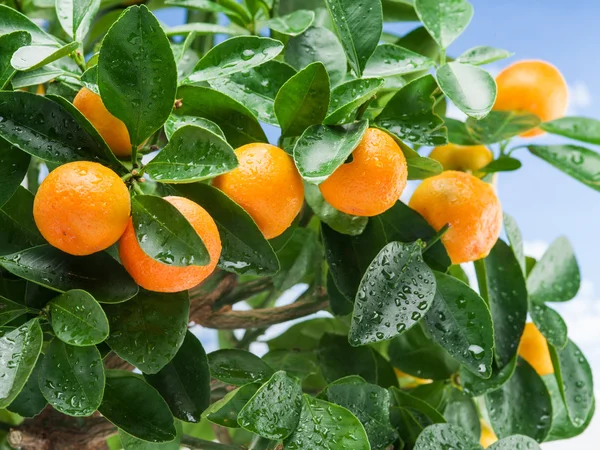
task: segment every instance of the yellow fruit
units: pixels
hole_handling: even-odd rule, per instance
[[[493,159],[493,154],[488,148],[482,145],[464,146],[453,144],[446,145],[434,148],[429,157],[440,162],[444,170],[454,170],[474,173],[489,164]]]
[[[542,376],[554,373],[554,370],[549,350],[547,341],[535,325],[536,324],[530,322],[526,324],[519,346],[519,355],[529,363],[536,371],[541,376]]]
[[[493,430],[485,421],[481,420],[481,428],[480,445],[485,449],[493,444],[499,440]]]

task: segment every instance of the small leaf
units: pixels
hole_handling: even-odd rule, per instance
[[[225,383],[241,386],[248,383],[263,382],[272,376],[274,372],[270,367],[257,356],[247,351],[235,349],[222,349],[208,354],[208,360],[212,377]]]
[[[337,86],[332,90],[331,97],[331,101],[324,124],[333,125],[348,123],[353,122],[358,108],[373,98],[378,91],[384,84],[384,80],[376,78],[362,79],[352,80]]]
[[[448,141],[453,144],[469,146],[470,145],[477,145],[480,143],[472,137],[467,129],[465,123],[459,120],[454,119],[446,117],[444,119],[444,124],[448,131]]]
[[[517,223],[514,218],[505,212],[503,214],[503,219],[505,231],[512,250],[524,273],[525,273],[525,257],[523,243],[523,238]]]
[[[455,60],[463,64],[480,65],[488,64],[496,61],[508,58],[514,54],[506,50],[496,48],[488,46],[477,46],[466,51]]]
[[[415,450],[427,450],[435,448],[459,448],[462,450],[481,450],[482,447],[464,430],[460,427],[450,424],[434,424],[425,428],[416,441]]]
[[[98,11],[101,1],[99,0],[56,0],[56,13],[63,30],[75,41],[82,42],[88,33],[90,26]]]
[[[445,423],[446,421],[444,417],[439,412],[426,402],[418,398],[413,396],[408,393],[397,388],[391,388],[390,390],[393,395],[395,404],[400,407],[412,410],[424,415],[431,423]]]
[[[313,352],[309,352],[282,350],[271,350],[261,358],[276,371],[283,370],[289,374],[298,378],[302,381],[309,376],[318,373],[318,368],[316,362],[316,357]]]
[[[420,20],[424,25],[428,32],[432,36],[442,49],[446,49],[466,28],[470,22],[473,15],[473,7],[467,0],[415,0],[415,9]]]
[[[85,71],[81,76],[80,80],[83,85],[96,94],[100,95],[98,84],[98,67],[99,66],[95,65]]]
[[[349,215],[336,209],[325,201],[318,187],[312,184],[305,183],[304,188],[305,198],[308,205],[319,219],[335,231],[339,233],[353,236],[360,235],[364,230],[367,225],[368,221],[367,217]]]
[[[187,125],[191,125],[203,128],[210,131],[225,140],[227,140],[221,128],[217,124],[210,120],[195,116],[175,115],[171,114],[165,123],[164,130],[168,141],[170,140],[174,133],[179,129]]]
[[[108,337],[109,331],[109,326],[107,317],[101,307],[90,294],[82,290],[70,290],[53,299],[49,304],[51,319],[51,323],[56,337],[68,344],[76,346],[88,346],[97,344],[104,341]]]
[[[466,131],[475,142],[483,144],[494,144],[517,136],[539,126],[540,120],[536,115],[525,112],[511,111],[490,111],[485,118],[478,120],[469,117],[466,122]]]
[[[437,77],[440,88],[457,107],[467,115],[476,119],[482,119],[489,113],[495,101],[497,88],[494,80],[488,72],[476,66],[469,65],[456,62],[452,62],[444,65],[437,70]]]
[[[329,104],[330,92],[329,78],[323,64],[315,61],[292,77],[282,86],[275,99],[274,108],[283,136],[297,136],[303,133],[306,128],[312,125],[321,123],[326,115]]]
[[[61,293],[75,289],[80,289],[88,292],[98,301],[102,303],[116,303],[128,300],[136,295],[138,291],[138,287],[123,267],[106,252],[100,252],[87,256],[72,256],[48,245],[41,245],[24,251],[0,257],[0,265],[15,275]]]
[[[189,299],[187,291],[169,294],[146,291],[141,291],[136,297],[127,302],[113,305],[105,305],[105,309],[110,325],[111,333],[106,342],[119,357],[135,366],[145,373],[154,374],[160,371],[175,356],[185,337],[189,318]]]
[[[479,170],[484,173],[488,173],[505,172],[518,170],[523,165],[520,161],[514,158],[507,156],[500,156],[499,158],[491,162]]]
[[[193,23],[186,23],[176,26],[166,28],[165,26],[164,31],[167,36],[188,35],[192,33],[197,33],[201,35],[221,34],[232,35],[244,34],[242,29],[240,33],[239,29],[232,26],[226,26],[210,23],[203,23],[195,22]]]
[[[20,47],[13,55],[11,59],[11,64],[14,69],[21,71],[34,70],[63,57],[71,53],[77,49],[79,45],[76,41],[61,47],[38,45],[32,45]]]
[[[7,408],[11,412],[18,414],[23,417],[32,418],[36,416],[45,408],[48,403],[44,396],[42,394],[39,387],[38,377],[44,356],[41,353],[27,381],[18,395]]]
[[[339,320],[332,318],[315,318],[293,325],[280,335],[268,341],[269,350],[288,350],[291,348],[298,350],[311,351],[316,349],[319,345],[320,340],[325,333],[332,333],[338,335],[345,335],[349,328]],[[345,348],[351,348],[346,341]]]
[[[28,46],[31,42],[31,35],[25,31],[14,31],[14,32],[0,36],[0,89],[5,89],[12,78],[15,75],[16,71],[11,65],[11,59],[13,54],[21,47]]]
[[[10,322],[15,319],[27,313],[29,309],[25,306],[8,299],[0,295],[0,326]]]
[[[532,303],[529,309],[529,313],[537,328],[547,340],[548,343],[560,349],[564,348],[568,342],[568,332],[566,323],[560,315],[554,310],[550,308],[545,304],[541,303]]]
[[[283,44],[279,41],[270,38],[254,36],[239,36],[225,40],[208,51],[200,60],[192,73],[182,84],[191,84],[206,81],[250,69],[266,62],[276,57],[283,49]]]
[[[426,157],[417,157],[407,158],[408,174],[408,180],[421,180],[443,173],[443,166],[436,160]]]
[[[592,144],[600,145],[600,121],[595,119],[582,117],[564,117],[548,122],[542,123],[540,127],[541,129],[550,133]]]
[[[420,54],[394,44],[382,44],[376,47],[375,51],[367,63],[364,73],[364,77],[385,77],[408,74],[425,70],[428,70],[435,65],[434,61]]]
[[[351,347],[346,337],[325,332],[319,342],[316,352],[317,358],[324,380],[330,383],[347,376],[356,375],[361,377],[368,382],[375,384],[377,383],[377,361],[373,349],[366,347]]]
[[[37,25],[24,15],[7,5],[0,5],[0,35],[5,35],[17,31],[24,31],[30,34],[33,43],[39,45],[58,46],[59,44],[57,39],[44,31]]]
[[[522,448],[530,450],[540,450],[540,447],[536,441],[526,436],[514,435],[515,436],[510,436],[494,443],[487,448],[490,450],[510,450]]]
[[[273,285],[280,293],[301,283],[305,283],[310,284],[315,278],[321,274],[321,269],[323,262],[323,248],[319,241],[318,233],[307,228],[297,227],[294,231],[291,238],[276,252],[280,263],[281,269],[273,278]]]
[[[38,230],[33,217],[33,208],[34,196],[30,191],[19,185],[13,195],[4,204],[0,206],[0,229],[3,231],[0,234],[0,255],[8,254],[20,251],[45,242]]]
[[[571,245],[567,238],[563,237],[559,237],[551,244],[542,257],[536,264],[527,278],[527,286],[531,302],[542,303],[547,301],[552,302],[562,302],[570,300],[575,296],[579,290],[581,277],[579,267]]]
[[[460,427],[469,432],[472,438],[476,441],[480,439],[481,431],[481,427],[479,413],[474,400],[464,392],[451,386],[447,402],[443,410],[444,417],[449,423]]]
[[[49,345],[43,360],[39,375],[39,386],[42,393],[49,403],[61,413],[77,417],[83,417],[92,415],[100,405],[103,396],[105,381],[104,369],[100,355],[95,346],[79,347],[69,345],[55,338]]]
[[[237,420],[241,427],[268,439],[273,440],[284,439],[294,432],[298,425],[302,408],[302,389],[298,379],[287,375],[283,370],[274,374],[254,395],[239,413]]]
[[[431,306],[435,294],[436,282],[431,270],[423,261],[421,242],[406,244],[398,242],[390,242],[379,253],[371,263],[361,281],[356,298],[349,338],[350,343],[355,346],[389,339],[411,328],[422,318]]]
[[[297,10],[285,16],[271,18],[267,23],[267,26],[274,31],[287,35],[294,36],[301,34],[311,26],[315,18],[315,14],[313,11],[305,10]]]
[[[203,413],[203,417],[212,422],[225,427],[232,428],[239,428],[238,419],[239,411],[249,402],[261,385],[258,383],[251,383],[242,386],[230,392],[223,398],[215,402]]]
[[[368,120],[340,126],[314,125],[308,127],[295,144],[293,154],[295,163],[301,175],[308,183],[319,184],[327,179],[337,168],[341,166],[360,143],[368,127]]]
[[[460,368],[460,376],[461,384],[463,388],[463,392],[472,397],[478,397],[487,393],[498,389],[512,377],[516,367],[517,359],[517,355],[515,355],[512,360],[507,363],[503,368],[499,369],[495,363],[492,369],[492,374],[489,378],[484,379],[475,375],[463,367]]]

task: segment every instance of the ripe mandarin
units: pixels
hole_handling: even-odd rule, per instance
[[[451,170],[464,171],[474,173],[490,163],[493,159],[493,155],[491,151],[483,145],[464,146],[453,144],[445,145],[434,148],[429,157],[437,161],[442,165],[444,170]]]
[[[517,62],[503,70],[496,78],[497,88],[497,97],[493,110],[502,110],[528,112],[536,115],[544,122],[562,117],[566,111],[568,100],[568,90],[566,82],[559,70],[554,66],[546,62],[537,60],[526,60]],[[537,128],[521,134],[525,137],[532,137],[544,134],[541,129]]]
[[[217,227],[213,219],[201,206],[186,198],[173,196],[163,198],[177,208],[190,223],[201,238],[207,248],[210,258],[209,264],[204,266],[188,266],[184,267],[168,265],[152,258],[143,251],[137,240],[132,220],[129,220],[127,227],[119,242],[119,253],[122,264],[138,285],[148,290],[159,292],[177,292],[189,289],[199,284],[213,272],[219,259],[221,251],[221,241]]]
[[[424,180],[416,189],[410,201],[410,206],[422,215],[434,229],[439,230],[448,223],[451,228],[442,236],[442,241],[454,265],[476,260],[487,256],[499,237],[502,224],[502,211],[501,206],[492,186],[472,175],[466,173],[454,171],[446,171],[441,174]]]
[[[518,353],[524,359],[533,367],[540,376],[546,375],[554,373],[554,370],[547,342],[545,338],[537,328],[534,323],[530,322],[526,324],[520,343]]]
[[[484,449],[487,448],[493,444],[498,441],[498,439],[492,428],[485,422],[481,419],[481,425],[480,444]]]
[[[382,213],[393,206],[402,193],[406,185],[408,172],[406,160],[399,146],[390,135],[376,128],[369,128],[352,154],[352,161],[341,166],[326,180],[320,186],[320,190],[324,198],[331,206],[345,213],[360,216],[374,216]]]
[[[239,164],[237,168],[223,175],[216,177],[213,181],[213,185],[225,193],[249,213],[259,227],[266,239],[272,239],[283,233],[291,224],[302,208],[304,196],[304,189],[302,180],[291,157],[283,150],[275,146],[263,143],[251,143],[243,146],[235,150]]]
[[[127,187],[117,174],[110,169],[95,162],[79,161],[61,165],[50,173],[40,186],[35,197],[33,213],[36,224],[41,233],[50,244],[71,255],[87,255],[106,249],[117,241],[127,226],[130,214],[130,197]]]

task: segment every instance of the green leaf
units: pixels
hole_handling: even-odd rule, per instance
[[[354,216],[342,212],[336,209],[325,201],[318,187],[312,184],[305,183],[304,188],[305,198],[307,203],[320,220],[338,233],[354,236],[361,234],[367,225],[368,221],[368,217]]]
[[[376,125],[395,135],[400,139],[421,145],[432,146],[444,145],[447,141],[446,131],[442,118],[433,112],[434,102],[433,94],[438,87],[432,75],[426,75],[409,83],[391,98],[375,121]]]
[[[0,255],[8,254],[28,248],[45,242],[38,230],[33,217],[33,209],[34,195],[22,186],[18,186],[15,192],[4,205],[0,206],[0,229],[3,231],[0,234]]]
[[[226,26],[210,23],[200,23],[197,22],[193,23],[187,23],[172,27],[164,28],[164,31],[167,36],[188,35],[194,33],[201,35],[223,34],[230,35],[235,35],[244,34],[244,32],[233,26]]]
[[[230,392],[223,398],[215,402],[203,413],[203,417],[212,422],[225,427],[232,428],[239,428],[238,419],[239,411],[249,402],[261,385],[258,383],[251,383],[242,386]]]
[[[283,49],[283,44],[279,41],[267,37],[249,36],[238,36],[226,40],[217,45],[207,52],[199,61],[194,70],[181,84],[191,84],[206,81],[244,71],[260,65],[276,57]]]
[[[18,414],[23,417],[32,418],[36,416],[45,408],[48,403],[44,396],[41,393],[38,381],[38,377],[44,357],[41,353],[27,381],[18,395],[7,408],[11,412]]]
[[[514,218],[505,212],[503,214],[503,219],[505,231],[512,250],[524,273],[526,268],[524,248],[523,245],[523,238],[516,221]]]
[[[408,74],[425,70],[428,70],[435,65],[434,61],[420,54],[394,44],[382,44],[377,46],[373,54],[368,61],[364,73],[364,77],[385,77]]]
[[[436,160],[426,157],[411,157],[407,158],[408,174],[408,180],[421,180],[443,173],[443,166]]]
[[[167,404],[156,390],[137,375],[128,372],[118,371],[106,371],[106,384],[103,401],[99,408],[100,413],[108,420],[132,436],[151,442],[166,442],[171,441],[175,438],[177,433],[173,421],[173,417]]]
[[[533,368],[524,360],[519,358],[515,372],[509,380],[500,388],[485,395],[485,401],[491,424],[497,436],[503,438],[516,434],[521,434],[530,437],[541,443],[550,430],[552,414],[552,407],[550,395],[543,381]]]
[[[37,25],[24,15],[19,12],[15,9],[5,5],[0,5],[0,35],[5,35],[17,31],[24,31],[30,34],[32,42],[37,45],[58,46],[59,44],[57,39],[44,31]]]
[[[600,121],[592,118],[578,117],[572,116],[574,117],[564,117],[548,122],[542,123],[540,126],[541,129],[550,133],[592,144],[600,145]]]
[[[0,265],[10,272],[19,277],[61,293],[74,289],[80,289],[88,292],[98,301],[102,303],[116,303],[125,301],[135,296],[138,291],[138,287],[122,266],[106,252],[100,252],[87,256],[75,256],[69,255],[49,245],[42,245],[9,255],[0,256]]]
[[[351,375],[357,375],[369,382],[375,384],[377,383],[377,364],[374,352],[370,347],[351,347],[346,337],[328,333],[324,333],[320,340],[316,351],[318,362],[325,380],[330,383],[340,378]]]
[[[517,170],[522,167],[522,163],[518,160],[514,158],[507,156],[502,155],[497,159],[491,162],[479,170],[484,173],[488,173],[504,172],[513,171]]]
[[[88,346],[97,344],[104,341],[108,337],[109,331],[109,326],[107,317],[101,307],[91,295],[85,291],[81,290],[70,290],[53,299],[49,304],[51,323],[56,337],[68,344],[76,346]]]
[[[263,356],[262,359],[271,367],[276,371],[283,370],[293,376],[298,377],[301,381],[309,376],[317,373],[318,369],[316,362],[315,363],[316,358],[313,352],[306,352],[290,350],[272,350]]]
[[[25,87],[34,86],[45,83],[58,78],[70,80],[76,80],[80,75],[80,70],[76,64],[68,57],[64,57],[59,60],[35,70],[23,72],[17,72],[12,79],[11,82],[13,89],[17,89]]]
[[[171,361],[156,374],[144,374],[145,380],[157,389],[157,390],[167,402],[174,416],[183,421],[196,423],[200,421],[201,414],[210,405],[210,374],[207,356],[201,343],[191,332],[187,331],[183,342],[177,353]]]
[[[257,356],[247,351],[236,349],[222,349],[208,354],[208,360],[212,377],[225,383],[241,386],[248,383],[263,382],[270,378],[274,372],[266,363]]]
[[[528,306],[527,302],[528,296],[523,273],[518,261],[510,247],[503,241],[499,239],[487,257],[481,262],[476,263],[483,267],[485,281],[478,277],[480,292],[483,298],[487,300],[491,312],[494,329],[494,344],[495,359],[502,369],[516,354],[525,325]]]
[[[306,283],[310,284],[315,277],[320,275],[323,258],[323,249],[319,241],[318,233],[307,228],[298,227],[294,231],[291,238],[287,241],[285,245],[277,251],[277,255],[280,262],[281,269],[273,278],[273,285],[280,293],[291,288],[299,283]]]
[[[338,335],[346,335],[348,330],[347,326],[336,319],[332,318],[316,318],[293,325],[280,335],[268,341],[269,350],[279,350],[284,349],[289,351],[290,348],[309,351],[315,350],[319,345],[320,340],[326,332]],[[346,341],[345,348],[351,348]]]
[[[210,120],[195,116],[175,115],[171,114],[165,123],[164,130],[168,141],[178,129],[188,125],[192,125],[206,129],[210,131],[225,140],[226,140],[225,134],[217,124]]]
[[[99,66],[95,65],[85,71],[81,76],[80,80],[83,85],[96,94],[100,95],[98,87],[98,67]]]
[[[532,303],[529,309],[529,313],[537,328],[547,340],[549,344],[561,349],[565,347],[568,343],[567,326],[562,317],[554,310],[542,303]]]
[[[277,93],[284,83],[296,73],[292,67],[285,63],[275,60],[271,60],[259,66],[233,74],[227,77],[216,78],[209,81],[211,87],[231,97],[247,107],[258,120],[273,125],[278,125],[274,110],[274,104]]]
[[[444,65],[437,70],[437,77],[440,88],[459,109],[469,116],[479,120],[485,117],[490,111],[495,102],[497,90],[496,84],[492,76],[486,71],[476,66],[469,65],[456,62],[452,62]]]
[[[436,281],[433,273],[423,260],[421,242],[406,244],[398,242],[391,242],[382,249],[369,266],[360,283],[355,303],[349,340],[352,345],[357,346],[392,338],[414,326],[425,314],[431,306],[435,295]]]
[[[495,390],[502,386],[513,374],[516,368],[517,356],[516,354],[512,360],[507,363],[503,368],[499,369],[495,363],[493,367],[492,374],[489,378],[485,379],[475,375],[463,367],[460,370],[460,376],[461,384],[465,393],[472,397],[478,397],[487,393]]]
[[[29,309],[25,306],[8,299],[0,295],[0,326],[10,322],[15,319],[27,313]]]
[[[63,30],[75,41],[82,42],[88,33],[91,24],[100,6],[101,0],[56,0],[56,13]]]
[[[37,319],[32,319],[15,329],[0,329],[0,408],[4,408],[11,404],[22,390],[34,368],[42,347],[43,341],[43,335],[42,330]]]
[[[33,70],[44,66],[71,53],[77,49],[79,45],[76,41],[58,48],[54,46],[36,45],[23,46],[16,50],[11,59],[11,64],[14,69],[21,71]]]
[[[489,309],[483,299],[467,285],[455,278],[440,272],[435,272],[436,290],[433,304],[425,316],[425,324],[433,337],[451,356],[476,375],[485,378],[489,378],[492,369],[494,338],[492,320]]]
[[[11,59],[13,54],[21,47],[28,46],[31,42],[31,35],[25,31],[16,31],[9,34],[0,35],[0,89],[5,89],[12,78],[15,75],[16,71],[11,65]]]
[[[466,128],[466,124],[462,121],[446,117],[444,117],[444,124],[448,131],[448,141],[454,144],[463,145],[477,145],[480,143],[474,139]]]
[[[383,14],[384,21],[388,22],[403,21],[416,21],[418,18],[414,9],[413,0],[382,0]]]
[[[482,447],[466,431],[459,427],[451,424],[434,424],[425,428],[417,440],[414,450],[427,450],[437,448],[459,448],[462,450],[481,450]]]
[[[98,83],[103,103],[110,113],[125,123],[130,135],[132,146],[136,147],[163,125],[173,107],[177,85],[177,70],[168,39],[161,28],[158,21],[145,5],[129,7],[111,27],[103,40],[98,62]]]
[[[329,75],[332,85],[335,86],[345,78],[347,70],[347,62],[343,55],[343,48],[336,35],[327,28],[319,27],[310,27],[304,33],[290,39],[287,44],[284,56],[286,62],[292,66],[297,70],[301,70],[313,63],[319,61],[324,65]]]
[[[583,147],[567,144],[563,145],[551,145],[547,146],[533,145],[526,146],[530,152],[549,163],[558,169],[596,191],[600,191],[600,156],[597,152]]]
[[[593,378],[591,368],[588,362],[577,345],[569,339],[567,345],[562,349],[550,347],[551,356],[555,372],[556,380],[567,411],[568,416],[575,427],[581,427],[585,422],[594,407],[594,395]]]
[[[222,246],[222,250],[218,266],[225,270],[241,274],[265,276],[275,274],[279,269],[279,263],[273,249],[248,213],[219,190],[207,184],[199,183],[179,185],[177,190],[186,197],[199,204],[207,211],[216,223],[219,230]]]
[[[513,55],[514,53],[501,49],[488,46],[477,46],[462,53],[456,60],[457,61],[464,64],[479,65],[489,64],[490,63],[507,58]]]
[[[302,409],[299,424],[295,431],[284,441],[284,449],[289,450],[300,450],[304,449],[319,450],[370,450],[368,437],[362,423],[346,408],[303,394]]]
[[[324,181],[339,167],[345,162],[354,150],[360,143],[368,127],[368,121],[364,120],[350,124],[338,126],[318,125],[313,125],[307,128],[295,144],[293,154],[294,160],[300,174],[308,183],[319,184]]]
[[[403,391],[397,388],[391,388],[390,390],[394,397],[394,403],[398,406],[418,413],[424,415],[427,419],[433,423],[445,423],[446,419],[434,408],[426,402]]]
[[[473,15],[473,7],[467,0],[415,0],[415,9],[419,18],[429,33],[435,40],[442,49],[446,49],[467,27]]]
[[[373,2],[365,4],[351,0],[325,0],[350,66],[358,77],[362,77],[363,72],[381,37],[383,22],[382,10],[380,2]]]
[[[284,439],[292,434],[298,425],[302,408],[302,390],[300,382],[297,378],[289,376],[283,370],[274,374],[254,395],[238,414],[238,422],[241,427],[268,439],[275,440]]]
[[[183,214],[173,205],[160,197],[149,195],[138,195],[132,198],[132,218],[137,240],[143,251],[149,256],[163,264],[181,267],[196,265],[196,266],[205,265],[210,262],[210,256],[200,236]]]
[[[465,393],[457,388],[451,387],[447,403],[443,410],[443,414],[448,423],[458,426],[470,433],[471,437],[476,441],[480,440],[481,428],[479,414],[474,400]]]
[[[171,361],[177,353],[184,340],[187,330],[189,311],[189,300],[187,291],[170,294],[159,293],[147,291],[141,291],[136,297],[127,302],[113,305],[105,305],[105,311],[109,320],[111,333],[106,342],[118,356],[138,368],[146,374],[156,374]]]
[[[99,351],[94,346],[84,347],[71,346],[55,338],[50,344],[43,360],[39,375],[39,386],[42,393],[49,403],[60,412],[72,416],[83,417],[92,415],[100,405],[103,396],[105,381],[104,369]]]
[[[332,90],[331,99],[326,119],[325,117],[324,123],[328,125],[335,125],[353,122],[357,112],[357,108],[369,101],[373,98],[378,91],[384,84],[384,80],[376,78],[371,78],[367,79],[362,79],[352,80],[337,86]]]
[[[514,435],[503,439],[494,443],[487,448],[490,450],[510,450],[522,448],[525,448],[529,450],[540,450],[540,447],[536,441],[526,436]]]
[[[160,443],[151,443],[141,439],[132,436],[119,428],[117,437],[118,437],[121,443],[123,450],[180,450],[181,446],[180,444],[181,438],[182,426],[181,422],[176,421],[175,426],[177,434],[176,438],[172,441]],[[113,448],[108,442],[109,448]]]
[[[177,98],[181,100],[183,104],[181,108],[175,109],[173,113],[174,117],[183,116],[194,116],[207,119],[217,124],[223,131],[230,145],[234,148],[253,142],[268,142],[264,132],[259,123],[250,110],[240,103],[227,95],[215,90],[206,87],[182,86],[177,90]]]
[[[527,278],[527,286],[530,298],[532,302],[541,303],[548,301],[553,302],[562,302],[570,300],[577,294],[580,286],[580,274],[579,267],[570,243],[566,237],[559,237],[551,244],[542,257],[536,264]]]
[[[280,89],[275,99],[274,110],[282,131],[282,136],[297,136],[302,134],[306,128],[312,125],[321,123],[326,116],[329,104],[330,94],[329,78],[324,65],[320,62],[316,62],[309,65],[288,80]]]
[[[296,36],[303,33],[305,31],[311,26],[315,18],[315,14],[313,11],[305,10],[298,10],[287,15],[270,19],[267,23],[268,28],[280,33],[291,36]]]
[[[466,128],[468,133],[475,142],[483,144],[492,144],[501,142],[521,134],[539,126],[540,120],[536,115],[525,112],[513,111],[490,111],[485,118],[478,120],[469,117],[466,122]]]

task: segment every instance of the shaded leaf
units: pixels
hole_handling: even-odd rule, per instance
[[[532,303],[529,309],[529,313],[536,327],[548,341],[548,343],[558,348],[563,348],[568,344],[567,326],[562,317],[554,310],[542,303]]]
[[[24,31],[30,34],[33,43],[39,45],[56,46],[60,45],[57,39],[44,31],[37,25],[23,14],[17,11],[17,10],[6,5],[0,5],[0,35],[5,35],[17,31]]]
[[[512,360],[507,363],[502,369],[498,368],[497,364],[494,364],[492,368],[492,373],[490,377],[486,379],[480,377],[467,370],[463,367],[460,368],[460,376],[461,384],[465,393],[472,397],[478,397],[487,393],[495,390],[502,386],[513,374],[515,370],[517,361],[517,355],[515,355]]]
[[[471,117],[466,120],[466,128],[467,132],[475,142],[485,144],[494,144],[517,136],[539,126],[541,120],[535,115],[527,112],[511,111],[490,111],[488,115],[483,119],[477,120]]]
[[[56,0],[56,13],[59,21],[64,31],[75,41],[82,42],[87,35],[92,22],[99,9],[101,0]]]
[[[8,299],[0,295],[0,326],[10,322],[15,319],[27,313],[29,309],[25,306]]]
[[[340,336],[328,333],[325,333],[320,340],[316,353],[323,376],[327,382],[332,382],[340,378],[351,375],[358,375],[370,383],[377,384],[377,365],[374,353],[372,349],[368,347],[351,347],[348,342],[346,336]]]
[[[313,22],[316,14],[312,11],[306,10],[298,10],[287,15],[279,17],[274,17],[267,22],[267,26],[273,30],[280,33],[292,36],[296,36],[304,32]]]
[[[322,222],[326,224],[332,229],[339,233],[354,236],[361,234],[367,225],[369,218],[362,216],[353,216],[340,211],[327,203],[323,197],[318,187],[312,184],[305,183],[304,188],[305,198],[307,203],[315,214]]]
[[[240,386],[248,383],[263,382],[272,376],[274,372],[266,363],[257,356],[247,351],[235,349],[222,349],[208,354],[208,360],[212,377],[226,383]]]
[[[249,383],[238,388],[230,392],[223,398],[215,402],[203,413],[203,417],[212,422],[225,427],[234,428],[239,428],[238,419],[239,411],[249,402],[261,385],[258,383]]]
[[[38,359],[27,381],[18,395],[7,408],[10,411],[27,418],[32,418],[36,416],[45,408],[48,403],[39,388],[38,377],[44,356],[42,353]]]
[[[364,73],[364,77],[386,77],[407,74],[427,70],[435,65],[434,61],[420,54],[394,44],[382,44],[377,47],[367,63]]]
[[[31,42],[31,35],[25,31],[15,31],[8,34],[0,35],[0,89],[5,89],[8,85],[9,82],[16,73],[16,69],[11,66],[11,59],[13,54],[21,47],[28,46]]]
[[[384,80],[377,78],[370,78],[368,79],[362,79],[352,80],[337,86],[332,90],[330,103],[327,116],[324,120],[324,124],[333,125],[353,122],[355,116],[357,112],[357,108],[366,103],[372,98],[384,84]]]
[[[415,450],[427,450],[435,448],[461,448],[461,450],[481,450],[482,446],[460,427],[450,424],[434,424],[424,429],[416,441]]]

